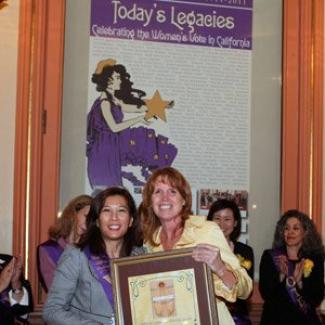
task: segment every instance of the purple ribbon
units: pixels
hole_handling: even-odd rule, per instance
[[[108,275],[110,278],[110,262],[109,258],[106,253],[99,256],[91,254],[89,246],[87,246],[84,250],[84,252],[88,259],[90,263],[102,286],[106,296],[112,307],[114,307],[114,300],[112,291],[112,287],[111,283],[107,281],[104,277]]]
[[[4,305],[8,307],[10,307],[9,294],[9,290],[8,288],[4,290],[0,293],[0,302]]]
[[[50,241],[44,245],[44,249],[45,249],[48,255],[54,263],[56,266],[58,262],[58,261],[64,250],[64,248],[60,246],[60,245],[58,242],[54,241]]]
[[[248,316],[246,315],[236,315],[232,314],[233,319],[236,325],[251,325],[251,322]]]
[[[300,295],[295,286],[290,287],[286,285],[285,287],[288,294],[290,298],[293,303],[311,322],[311,324],[320,324],[320,322],[317,315],[315,311],[308,302],[307,303],[301,295]],[[287,255],[285,251],[280,249],[274,249],[271,251],[271,255],[278,272],[280,272],[279,267],[276,261],[276,257],[280,256],[281,255]],[[287,259],[288,263],[288,273],[287,277],[292,277],[294,273],[295,266],[294,262]]]

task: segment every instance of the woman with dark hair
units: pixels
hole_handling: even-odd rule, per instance
[[[173,145],[168,143],[168,138],[161,135],[156,135],[154,130],[138,125],[140,124],[147,125],[151,124],[145,117],[147,110],[143,97],[145,92],[132,88],[130,77],[124,66],[112,59],[108,59],[99,62],[92,77],[92,82],[96,84],[96,90],[101,94],[95,101],[88,115],[87,126],[87,139],[88,177],[92,189],[113,186],[122,186],[123,178],[127,179],[134,185],[141,185],[145,183],[131,172],[123,171],[121,167],[130,165],[142,167],[141,173],[145,180],[153,169],[163,166],[171,165],[178,151]],[[123,118],[125,113],[137,113],[138,116],[127,119]]]
[[[221,230],[214,222],[208,221],[203,217],[191,215],[192,200],[191,189],[187,181],[181,173],[172,167],[166,167],[157,170],[150,176],[143,190],[143,199],[141,209],[141,223],[145,246],[149,252],[153,252],[190,247],[194,248],[192,255],[195,261],[206,263],[213,273],[214,288],[218,313],[219,325],[226,325],[235,324],[224,302],[229,301],[233,302],[238,298],[247,298],[252,290],[252,282],[247,273],[241,266],[229,247]]]
[[[272,249],[264,251],[261,261],[260,268],[260,281],[259,286],[264,302],[261,325],[280,325],[284,324],[301,325],[309,324],[312,325],[320,325],[321,323],[316,312],[316,308],[321,302],[324,296],[324,252],[321,238],[317,231],[313,222],[307,215],[297,210],[289,210],[283,214],[278,222],[276,227]]]
[[[207,219],[216,222],[222,230],[231,249],[237,257],[242,267],[245,268],[252,280],[254,277],[254,256],[253,249],[249,246],[238,241],[237,241],[241,232],[241,216],[240,211],[237,205],[234,201],[226,199],[220,199],[215,201],[210,208]],[[236,324],[239,325],[250,325],[251,323],[248,314],[248,308],[246,300],[237,299],[235,303],[226,303]]]
[[[48,234],[50,239],[39,245],[37,249],[38,271],[41,284],[44,289],[47,293],[53,281],[54,273],[56,267],[59,259],[63,252],[67,244],[76,243],[86,228],[86,217],[88,213],[92,199],[89,195],[79,195],[71,200],[63,210],[61,216],[56,221],[54,225],[49,228]]]
[[[58,324],[63,325],[78,324],[82,325],[89,324],[115,324],[113,301],[114,301],[111,282],[110,259],[132,255],[136,255],[144,253],[140,240],[137,236],[137,218],[135,202],[130,194],[125,188],[113,187],[100,192],[93,200],[87,219],[87,230],[82,236],[78,244],[67,248],[61,257],[55,275],[54,280],[44,307],[43,317],[47,324]]]

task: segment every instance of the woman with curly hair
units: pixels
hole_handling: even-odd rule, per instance
[[[237,257],[242,267],[244,267],[253,281],[254,275],[254,256],[253,249],[249,246],[238,241],[241,231],[241,216],[240,211],[237,205],[234,201],[226,199],[219,199],[211,205],[208,215],[206,219],[216,222],[222,230],[231,249]],[[249,318],[247,301],[239,298],[233,303],[227,303],[227,307],[228,307],[234,320],[237,325],[250,325],[251,323]]]
[[[50,227],[48,232],[49,238],[48,240],[40,244],[37,249],[38,267],[38,271],[41,284],[44,290],[48,292],[53,280],[55,268],[56,268],[58,261],[64,250],[67,244],[76,243],[86,228],[86,215],[88,214],[92,200],[91,196],[85,195],[79,195],[71,200],[63,210],[61,216],[56,221],[54,225]]]
[[[313,222],[307,215],[297,210],[289,210],[283,214],[277,224],[272,249],[264,251],[260,265],[260,277],[259,288],[264,301],[261,325],[280,325],[284,324],[301,325],[309,324],[312,325],[320,325],[321,323],[316,312],[316,308],[321,302],[324,296],[324,251],[321,238],[317,231]]]

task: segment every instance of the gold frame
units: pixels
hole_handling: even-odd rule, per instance
[[[199,321],[197,324],[211,325],[215,325],[219,324],[218,319],[217,308],[215,299],[212,275],[211,271],[205,263],[196,262],[192,257],[192,252],[193,248],[188,248],[169,251],[115,259],[111,260],[112,274],[112,282],[115,302],[116,320],[116,324],[120,325],[125,324],[133,324],[132,320],[135,316],[132,311],[131,302],[134,309],[134,301],[131,301],[129,279],[133,277],[145,277],[152,274],[164,273],[169,275],[178,271],[183,272],[185,270],[189,272],[193,271],[195,288],[194,293],[193,305],[187,307],[198,311]],[[172,319],[179,316],[174,315]],[[146,306],[145,303],[140,306]]]

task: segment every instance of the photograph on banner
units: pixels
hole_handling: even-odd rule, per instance
[[[220,0],[210,1],[169,1],[91,0],[91,9],[87,134],[87,172],[86,192],[113,185],[125,186],[141,200],[141,189],[153,170],[165,166],[171,166],[181,170],[193,188],[200,189],[222,188],[238,188],[249,191],[249,161],[251,85],[252,23],[253,2],[248,0],[229,5]],[[194,198],[193,212],[205,211],[199,200]]]
[[[197,202],[198,208],[198,214],[204,216],[208,215],[209,210],[212,204],[219,199],[223,199],[230,200],[235,202],[239,209],[242,220],[241,221],[241,232],[238,241],[248,245],[249,237],[249,230],[248,207],[248,192],[245,190],[239,190],[217,189],[200,189],[197,196],[198,200]]]
[[[234,201],[237,205],[240,211],[242,219],[247,217],[248,203],[248,192],[245,190],[240,190],[218,189],[200,189],[198,195],[198,208],[199,206],[198,214],[203,215],[207,215],[211,206],[213,202],[217,201],[219,199],[225,199]]]

